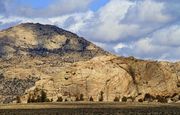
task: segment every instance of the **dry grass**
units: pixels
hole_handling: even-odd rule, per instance
[[[72,102],[74,103],[48,103],[28,104],[14,104],[0,105],[0,115],[2,114],[3,115],[135,115],[133,114],[140,115],[179,115],[180,113],[180,104],[165,104],[153,103],[149,104],[131,103],[102,103],[104,102],[99,103],[95,103],[91,102],[92,103],[86,103],[82,102],[76,103]]]

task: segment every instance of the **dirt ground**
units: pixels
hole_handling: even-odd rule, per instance
[[[180,104],[168,104],[152,103],[148,103],[144,104],[140,103],[88,103],[81,102],[77,103],[47,103],[27,104],[6,104],[0,105],[0,115],[180,115]]]

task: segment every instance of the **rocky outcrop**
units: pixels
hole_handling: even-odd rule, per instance
[[[0,98],[0,102],[3,103],[16,102],[17,95],[21,100],[21,102],[26,103],[30,98],[35,100],[40,97],[42,91],[46,93],[49,100],[56,101],[60,96],[65,101],[77,101],[78,98],[82,98],[80,100],[88,101],[92,100],[97,101],[135,101],[139,102],[148,101],[171,102],[178,102],[180,93],[180,63],[163,62],[139,60],[132,57],[127,58],[123,57],[119,57],[108,53],[100,48],[80,37],[72,33],[56,27],[54,26],[28,23],[16,26],[0,32]]]

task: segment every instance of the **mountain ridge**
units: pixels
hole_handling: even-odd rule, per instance
[[[29,23],[21,24],[2,31],[0,31],[0,103],[17,103],[17,97],[20,97],[22,103],[27,103],[29,99],[38,99],[38,98],[43,90],[47,94],[47,98],[56,101],[60,96],[65,101],[76,101],[76,99],[82,97],[84,101],[88,101],[93,98],[94,101],[114,101],[115,97],[119,101],[131,101],[140,102],[144,101],[149,102],[179,102],[180,98],[180,63],[176,63],[141,60],[131,57],[127,58],[113,55],[107,52],[81,37],[78,37],[76,34],[66,31],[55,26]]]

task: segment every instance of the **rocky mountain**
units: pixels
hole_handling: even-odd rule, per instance
[[[21,24],[19,25],[0,32],[0,50],[1,58],[5,59],[9,59],[15,56],[30,56],[35,57],[39,56],[42,57],[46,57],[50,56],[53,57],[57,57],[70,58],[71,60],[76,59],[81,60],[86,59],[90,59],[96,56],[107,53],[98,47],[81,37],[78,37],[76,34],[66,31],[55,26],[49,25],[45,25],[29,23],[24,23],[26,24]]]
[[[76,34],[66,31],[55,26],[29,23],[25,23],[5,30],[0,31],[0,103],[8,103],[15,102],[20,98],[21,102],[26,103],[30,100],[36,101],[41,95],[42,91],[47,94],[47,98],[55,102],[60,97],[65,101],[77,101],[78,99],[86,101],[90,100],[99,101],[135,101],[140,102],[145,101],[174,102],[179,102],[180,96],[180,63],[163,62],[139,60],[129,56],[128,58],[115,56],[107,52],[81,37],[77,36]]]

